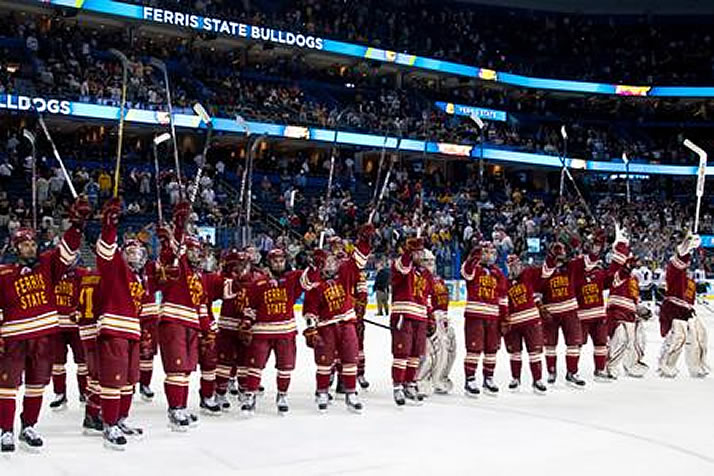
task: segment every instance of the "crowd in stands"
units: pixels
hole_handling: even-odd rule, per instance
[[[240,114],[247,119],[345,129],[446,142],[475,144],[481,141],[477,127],[467,118],[450,116],[433,107],[436,99],[507,110],[512,118],[507,122],[489,122],[485,135],[486,145],[554,155],[564,151],[559,132],[561,123],[569,124],[569,155],[589,159],[610,160],[627,151],[629,156],[640,160],[670,163],[685,163],[692,158],[681,146],[681,134],[678,126],[660,127],[647,135],[640,126],[656,118],[667,121],[708,120],[712,116],[711,105],[704,101],[691,102],[585,96],[565,99],[545,96],[536,91],[465,87],[440,91],[427,81],[411,79],[401,88],[394,88],[390,80],[359,67],[314,68],[299,57],[279,58],[269,62],[246,61],[233,52],[216,51],[184,39],[164,40],[136,36],[130,31],[104,31],[44,17],[20,19],[10,16],[5,21],[7,38],[19,38],[23,48],[6,50],[9,61],[16,60],[19,66],[13,73],[7,68],[0,70],[0,92],[31,93],[106,104],[118,104],[121,92],[121,67],[107,52],[108,48],[131,44],[132,60],[129,89],[130,104],[137,107],[165,109],[165,94],[162,77],[146,63],[147,57],[171,58],[173,100],[176,111],[187,110],[195,100],[207,101],[215,114],[230,117]],[[627,121],[623,123],[603,120],[612,117]]]
[[[312,0],[288,2],[197,0],[190,2],[170,0],[132,0],[131,2],[276,28],[306,33],[471,65],[502,71],[542,77],[628,84],[713,84],[714,78],[711,59],[714,55],[709,15],[670,17],[645,14],[620,16],[608,15],[579,15],[493,7],[452,1],[436,2],[425,0],[367,0],[359,2]]]

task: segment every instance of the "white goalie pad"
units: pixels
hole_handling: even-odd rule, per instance
[[[659,360],[658,373],[662,376],[672,378],[678,374],[677,363],[680,356],[684,348],[687,338],[687,322],[679,319],[674,319],[670,330],[664,340],[660,353]]]
[[[710,368],[707,361],[708,347],[708,336],[706,328],[699,317],[694,317],[688,321],[687,325],[688,329],[685,351],[685,360],[691,376],[697,378],[702,378],[709,374]]]
[[[429,394],[435,391],[439,393],[447,393],[451,390],[452,384],[448,377],[456,357],[456,340],[454,328],[450,324],[448,318],[437,318],[437,330],[427,341],[427,348],[426,353],[421,362],[418,374],[419,390],[424,393]]]
[[[627,331],[626,327],[628,323],[620,322],[610,339],[608,345],[608,360],[607,367],[609,372],[614,375],[618,375],[618,369],[624,358],[628,347],[630,346],[630,335]]]
[[[629,345],[625,352],[623,365],[628,375],[632,377],[640,378],[644,376],[649,368],[644,362],[645,349],[646,343],[646,338],[644,326],[644,322],[640,320],[634,323],[626,323],[625,327],[628,334],[628,341]]]

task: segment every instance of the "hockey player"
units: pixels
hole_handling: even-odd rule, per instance
[[[632,377],[643,377],[649,367],[643,362],[645,341],[642,320],[650,317],[645,307],[638,307],[639,301],[639,284],[636,278],[632,276],[632,271],[636,265],[637,259],[629,253],[629,247],[617,244],[613,253],[612,260],[621,266],[618,272],[614,274],[606,310],[609,323],[609,332],[610,336],[607,369],[610,378],[616,378],[618,374],[618,368],[622,363],[627,374]]]
[[[559,332],[562,329],[567,347],[566,352],[566,383],[575,388],[581,388],[585,386],[585,381],[578,376],[578,366],[583,337],[579,319],[577,314],[578,304],[575,292],[575,282],[580,279],[584,271],[582,259],[567,260],[565,245],[557,241],[551,245],[542,269],[542,282],[543,304],[541,309],[543,316],[543,326],[545,346],[545,357],[549,384],[555,384],[557,377],[556,363],[557,359],[557,348]]]
[[[208,313],[203,281],[202,262],[203,257],[201,243],[194,237],[185,235],[186,222],[190,212],[190,206],[186,201],[177,205],[174,210],[173,228],[173,242],[178,252],[169,257],[164,257],[167,278],[162,287],[162,312],[159,330],[159,343],[163,368],[166,375],[164,385],[168,406],[168,419],[170,428],[174,431],[185,432],[191,424],[197,422],[197,417],[187,411],[190,375],[199,363],[199,340],[210,339],[212,332],[212,322]],[[211,405],[219,413],[220,409],[212,400]]]
[[[589,243],[590,245],[587,253],[584,257],[584,272],[576,278],[575,286],[578,303],[577,315],[579,319],[582,332],[582,343],[586,342],[589,335],[593,343],[594,351],[595,380],[601,382],[608,382],[612,380],[606,370],[608,350],[607,346],[608,340],[608,327],[604,296],[604,291],[610,287],[612,283],[613,272],[617,270],[612,267],[607,270],[603,269],[603,264],[600,258],[605,241],[605,234],[599,231],[594,234]]]
[[[98,291],[100,305],[97,332],[97,349],[101,395],[101,412],[104,425],[104,443],[107,448],[124,451],[127,441],[126,436],[139,436],[144,432],[140,429],[130,426],[127,421],[131,405],[134,387],[139,378],[139,361],[141,332],[140,319],[143,302],[147,299],[147,289],[144,269],[148,256],[147,248],[139,240],[129,239],[125,241],[120,252],[117,243],[117,229],[120,212],[120,199],[114,198],[105,203],[102,213],[102,230],[96,246],[97,263],[100,279]]]
[[[160,288],[160,283],[165,282],[164,270],[154,261],[148,260],[145,266],[145,274],[147,278],[147,292],[142,307],[141,320],[140,369],[140,376],[139,389],[142,400],[146,402],[152,402],[155,395],[151,387],[154,365],[154,359],[158,352],[159,336],[159,326],[161,310],[161,306],[157,298],[157,292]],[[169,229],[163,226],[158,228],[157,235],[160,246],[160,255],[166,255],[165,262],[171,254],[171,234]],[[159,264],[163,260],[159,258]]]
[[[76,258],[85,222],[91,210],[86,199],[78,199],[71,208],[69,218],[72,225],[66,232],[58,247],[38,256],[34,229],[19,228],[12,234],[12,243],[18,254],[18,263],[0,266],[0,453],[15,451],[14,425],[17,391],[24,378],[25,390],[21,420],[20,442],[27,450],[38,451],[43,447],[43,440],[35,429],[41,407],[44,388],[50,381],[52,365],[52,339],[58,328],[58,317],[55,308],[54,288],[64,271]]]
[[[660,327],[661,335],[665,338],[661,350],[658,365],[658,374],[663,377],[674,378],[678,373],[677,362],[689,336],[690,346],[688,360],[690,373],[696,377],[704,377],[708,372],[706,361],[707,342],[705,328],[696,316],[694,305],[696,294],[696,282],[687,276],[687,270],[690,266],[692,252],[701,245],[701,238],[697,235],[688,234],[676,248],[674,256],[669,260],[666,273],[666,294],[660,312]]]
[[[428,387],[438,394],[448,394],[453,388],[453,383],[449,377],[456,355],[456,341],[455,332],[448,315],[448,309],[450,297],[448,289],[444,280],[436,274],[436,261],[434,255],[429,251],[425,249],[423,265],[434,276],[434,293],[432,303],[434,321],[437,326],[431,329],[432,333],[428,336],[426,353],[421,362],[417,378],[419,391]]]
[[[254,412],[256,404],[256,393],[259,389],[262,373],[271,352],[275,353],[277,373],[277,387],[276,404],[279,414],[285,414],[289,409],[287,395],[292,371],[295,367],[296,347],[295,337],[297,330],[293,309],[296,301],[304,291],[309,291],[315,278],[314,271],[309,278],[310,269],[286,272],[286,254],[282,249],[276,248],[268,252],[268,275],[256,281],[251,287],[248,297],[248,304],[244,312],[245,319],[241,324],[239,331],[243,340],[250,343],[247,374],[245,381],[246,391],[241,409],[248,416]]]
[[[55,396],[49,407],[56,411],[64,410],[67,406],[66,364],[68,346],[72,351],[74,361],[77,366],[77,379],[80,403],[86,401],[87,383],[87,368],[84,350],[81,343],[77,321],[77,303],[80,281],[86,272],[84,268],[79,267],[76,261],[69,266],[55,287],[55,293],[56,307],[59,319],[59,331],[54,338],[54,361],[52,371],[52,379]]]
[[[433,276],[423,265],[424,245],[422,238],[408,238],[403,253],[392,265],[392,312],[390,322],[392,337],[392,352],[393,356],[392,373],[394,402],[399,406],[403,406],[408,398],[410,402],[418,404],[422,402],[424,396],[419,394],[416,384],[416,374],[422,357],[426,351],[426,339],[429,326],[434,326],[433,316],[429,313],[433,291]]]
[[[506,347],[510,355],[510,360],[512,379],[508,387],[512,391],[517,391],[520,387],[522,342],[524,342],[528,351],[530,365],[533,381],[533,389],[536,394],[544,395],[547,389],[542,381],[543,327],[541,317],[536,304],[534,294],[541,284],[541,268],[533,267],[525,267],[517,255],[509,255],[506,262],[508,271],[507,293],[508,301],[508,314],[502,325]]]
[[[362,405],[357,396],[356,386],[359,346],[356,326],[357,320],[352,292],[360,278],[360,274],[366,264],[370,249],[369,245],[374,229],[371,225],[366,225],[360,230],[357,243],[350,256],[345,259],[330,251],[316,250],[314,254],[314,266],[320,273],[320,280],[306,293],[304,307],[304,316],[308,324],[304,332],[308,346],[314,349],[317,368],[316,379],[316,397],[319,411],[326,411],[329,399],[328,394],[335,356],[339,357],[341,365],[339,375],[345,395],[345,400],[348,410],[361,413]]]
[[[96,344],[97,332],[97,313],[100,307],[99,301],[100,297],[98,292],[100,281],[100,274],[95,270],[88,270],[81,278],[79,285],[79,293],[77,302],[78,322],[80,338],[82,343],[88,372],[87,389],[87,399],[83,424],[83,431],[86,436],[103,435],[103,422],[100,415],[101,405],[101,388],[99,382],[99,368]]]
[[[467,259],[462,266],[461,275],[466,280],[467,302],[464,314],[464,326],[466,353],[464,361],[465,383],[465,393],[469,396],[478,396],[479,391],[475,375],[481,355],[484,352],[483,369],[483,387],[486,394],[495,395],[500,391],[493,381],[497,352],[501,342],[500,325],[508,310],[507,286],[505,277],[496,264],[496,250],[491,242],[483,241],[475,244]]]

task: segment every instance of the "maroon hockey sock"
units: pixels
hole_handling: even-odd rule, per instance
[[[99,393],[91,393],[88,398],[86,408],[89,415],[95,418],[99,417],[101,406],[101,397]]]
[[[330,386],[330,375],[323,372],[321,373],[319,367],[316,376],[316,388],[320,391],[327,391]]]
[[[229,379],[225,377],[219,376],[217,376],[215,382],[215,390],[216,394],[221,395],[225,395],[227,392]]]
[[[127,418],[129,414],[132,402],[133,394],[133,386],[129,386],[122,389],[121,391],[119,413],[119,418]]]
[[[344,364],[340,378],[343,385],[345,391],[349,393],[356,391],[356,380],[357,376],[358,368],[357,364]]]
[[[410,357],[407,361],[407,365],[404,378],[405,382],[411,383],[415,382],[418,369],[420,361],[419,357]]]
[[[534,382],[542,379],[542,364],[540,360],[539,358],[539,360],[530,362],[530,367],[533,379]]]
[[[26,393],[23,402],[23,411],[21,415],[21,419],[24,425],[28,426],[32,426],[37,423],[43,399],[42,394],[36,395],[27,395],[28,390],[26,386]]]
[[[598,371],[604,371],[606,367],[607,361],[608,350],[606,346],[595,346],[594,351],[594,359],[595,369]]]
[[[181,389],[181,407],[183,408],[187,408],[187,406],[189,391],[188,379],[189,379],[188,375],[185,377],[186,381],[186,385],[184,385]]]
[[[80,394],[86,396],[87,394],[87,375],[78,374],[77,379],[78,387]]]
[[[477,369],[479,360],[480,354],[473,352],[467,352],[467,353],[464,359],[464,373],[467,380],[474,377]]]
[[[570,373],[574,374],[578,372],[579,356],[573,356],[569,355],[567,356],[566,357],[566,361],[567,371]]]
[[[61,374],[57,369],[53,368],[52,374],[53,390],[55,394],[66,394],[66,374],[63,367]]]
[[[216,380],[212,380],[201,378],[200,383],[200,394],[202,398],[209,398],[213,396],[215,392],[216,388]]]
[[[184,376],[181,374],[167,374],[164,384],[165,392],[169,408],[180,408],[182,404]]]
[[[101,411],[103,422],[107,425],[111,426],[116,424],[118,422],[120,414],[121,398],[121,390],[118,388],[101,387]]]
[[[557,358],[556,349],[553,347],[546,347],[545,351],[545,355],[546,367],[549,372],[555,373],[557,364]]]
[[[15,416],[16,406],[16,401],[17,389],[11,388],[0,388],[0,430],[7,431],[12,431]]]
[[[394,358],[392,366],[392,378],[394,385],[400,385],[404,382],[407,362],[407,359],[398,358]]]
[[[139,380],[141,385],[146,386],[150,386],[153,374],[153,370],[141,370],[140,373],[140,378]]]
[[[291,381],[291,370],[280,370],[280,368],[277,372],[276,384],[278,392],[287,392]]]
[[[359,351],[358,358],[358,376],[364,376],[365,372],[365,366],[366,362],[365,355],[363,351]]]
[[[521,376],[522,362],[520,355],[511,355],[510,361],[511,373],[513,379],[520,380]]]
[[[484,378],[488,378],[493,377],[495,369],[496,361],[496,354],[489,354],[491,353],[485,355],[483,363],[483,374]]]
[[[230,373],[230,377],[233,378],[235,378],[237,374],[237,366],[233,366],[231,369]]]

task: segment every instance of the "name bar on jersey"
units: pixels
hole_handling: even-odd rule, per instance
[[[152,7],[129,4],[112,0],[27,0],[39,3],[91,11],[134,19],[148,21],[251,40],[268,42],[309,49],[324,51],[340,55],[358,57],[410,67],[474,78],[515,86],[540,89],[624,96],[689,97],[714,97],[714,87],[649,86],[637,85],[626,85],[531,77],[410,54],[327,39],[297,33],[278,30],[263,26],[255,26],[229,20],[201,16]]]
[[[238,122],[234,119],[215,117],[213,121],[214,130],[225,134],[246,135],[246,128],[251,134],[296,139],[378,148],[443,155],[478,160],[481,156],[481,149],[471,144],[460,144],[440,142],[425,142],[421,140],[354,132],[341,131],[296,125],[288,125],[251,121]],[[37,97],[10,95],[0,95],[0,113],[32,113],[36,112],[98,120],[119,121],[120,108],[115,106]],[[560,168],[562,164],[559,158],[555,156],[521,152],[493,147],[483,147],[483,158],[508,163],[515,163],[534,166]],[[634,163],[630,160],[629,173],[634,174],[647,174],[691,176],[697,175],[697,166],[662,165]],[[566,162],[569,168],[602,173],[625,173],[625,167],[619,157],[611,162],[601,161],[588,161],[576,158],[567,158]],[[133,108],[126,108],[125,117],[126,122],[167,127],[170,123],[168,112]],[[174,113],[174,122],[177,127],[193,129],[205,129],[205,125],[196,114]],[[714,175],[713,167],[706,175]]]

